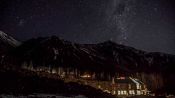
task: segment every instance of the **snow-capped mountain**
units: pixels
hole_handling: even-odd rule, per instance
[[[19,46],[15,52],[19,57],[20,60],[29,62],[31,60],[37,66],[53,66],[55,67],[59,65],[70,66],[79,67],[88,70],[88,69],[93,70],[104,71],[108,72],[109,71],[113,72],[117,71],[136,72],[141,71],[148,72],[152,71],[153,68],[155,72],[158,71],[158,72],[163,71],[169,70],[169,66],[173,64],[175,64],[175,56],[162,53],[149,53],[144,51],[138,50],[134,48],[114,43],[115,42],[107,41],[102,43],[96,44],[84,44],[70,43],[72,42],[62,40],[55,36],[53,36],[51,37],[32,39],[25,42],[20,46]]]
[[[15,47],[19,46],[21,43],[20,42],[16,40],[12,37],[1,31],[0,32],[0,40],[4,42],[5,43],[7,43],[12,46]]]
[[[172,86],[175,81],[174,70],[175,60],[175,56],[173,55],[155,52],[147,52],[143,51],[130,47],[118,44],[110,41],[106,41],[102,43],[94,44],[82,44],[74,43],[67,41],[61,39],[55,36],[50,37],[40,38],[30,39],[14,49],[8,57],[5,63],[8,65],[12,65],[18,67],[23,64],[29,65],[33,64],[33,67],[39,67],[43,66],[51,68],[63,67],[66,68],[75,68],[81,71],[88,71],[98,73],[103,73],[109,75],[121,74],[124,75],[135,75],[147,84],[151,88],[155,90],[160,89],[174,89],[175,86]]]

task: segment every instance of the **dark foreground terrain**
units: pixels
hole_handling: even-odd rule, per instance
[[[91,98],[116,98],[116,96],[103,92],[102,91],[89,86],[73,82],[65,83],[63,80],[59,79],[57,75],[50,75],[46,74],[40,75],[38,73],[25,70],[21,70],[17,72],[15,71],[10,70],[6,70],[2,69],[4,70],[0,70],[0,76],[1,80],[0,85],[0,97],[5,98],[19,98],[17,97],[24,98],[63,98],[63,96],[67,96],[69,98],[86,98],[84,97]],[[130,98],[166,98],[164,97],[143,96],[134,96],[132,97],[127,97]]]
[[[55,94],[57,94],[65,96],[72,96],[83,95],[89,98],[115,98],[115,97],[107,93],[105,93],[100,90],[98,90],[89,86],[83,85],[76,83],[72,82],[68,83],[63,83],[65,82],[60,79],[57,79],[53,77],[42,76],[38,76],[37,73],[34,73],[22,70],[21,72],[10,71],[6,70],[1,70],[0,73],[0,80],[1,78],[0,87],[0,94],[14,95],[18,96],[19,95],[27,95],[35,93]]]

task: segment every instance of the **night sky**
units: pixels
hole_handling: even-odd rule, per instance
[[[33,37],[46,36],[56,35],[64,39],[75,42],[82,43],[97,43],[102,42],[106,40],[111,40],[118,43],[134,47],[138,49],[149,51],[165,52],[166,53],[175,54],[175,0],[0,0],[0,30],[8,34],[21,41],[29,39]]]

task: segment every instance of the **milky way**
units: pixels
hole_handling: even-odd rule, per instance
[[[173,0],[12,0],[0,0],[0,30],[1,30],[13,36],[18,39],[23,41],[34,37],[55,35],[59,36],[64,39],[80,43],[97,43],[102,42],[106,40],[111,40],[117,43],[126,45],[134,47],[140,49],[148,51],[154,51],[175,54],[175,9]]]
[[[108,18],[106,18],[110,20],[108,24],[112,24],[109,26],[113,25],[116,30],[114,30],[114,32],[118,31],[119,33],[120,34],[116,34],[119,35],[115,37],[117,38],[114,38],[114,40],[121,44],[123,44],[127,43],[128,35],[129,31],[128,33],[127,30],[129,25],[128,20],[131,20],[132,16],[136,13],[135,12],[133,9],[131,4],[130,3],[130,2],[134,2],[135,1],[123,0],[111,0],[111,4],[110,9],[109,7],[106,11],[109,13],[107,14]],[[113,41],[113,38],[112,39]]]

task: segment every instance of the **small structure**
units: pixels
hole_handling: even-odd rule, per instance
[[[147,89],[145,84],[137,79],[129,77],[119,77],[121,78],[116,78],[115,81],[114,89],[115,88],[113,92],[115,92],[115,95],[123,97],[121,96],[129,96],[142,95],[146,95],[147,93]]]

